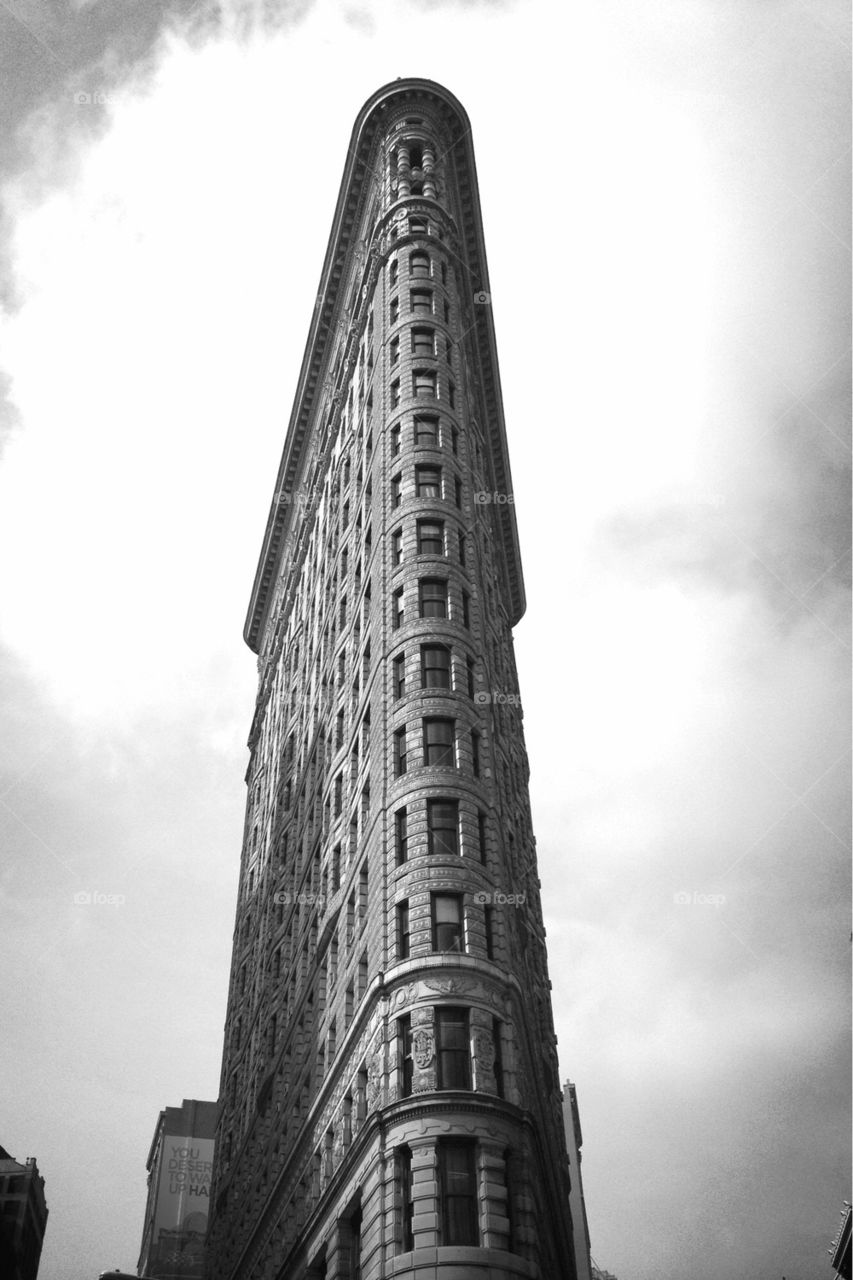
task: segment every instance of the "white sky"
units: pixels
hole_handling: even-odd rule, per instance
[[[578,1083],[593,1256],[624,1280],[706,1279],[820,1275],[848,1182],[848,906],[847,748],[846,301],[846,27],[836,4],[662,0],[628,8],[612,1],[339,6],[323,0],[287,25],[264,19],[263,5],[231,4],[220,21],[172,32],[130,57],[131,4],[102,56],[80,51],[17,120],[27,165],[6,170],[10,304],[0,318],[0,359],[13,423],[0,464],[0,676],[7,727],[0,802],[6,980],[2,987],[3,1146],[38,1159],[51,1208],[40,1280],[88,1280],[108,1265],[133,1269],[140,1241],[148,1145],[160,1107],[217,1092],[255,671],[241,632],[352,124],[365,98],[395,76],[422,75],[447,84],[472,116],[528,603],[517,642],[562,1074]],[[80,890],[124,895],[122,907],[74,905]],[[20,9],[42,44],[61,38]]]

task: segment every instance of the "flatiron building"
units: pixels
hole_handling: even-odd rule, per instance
[[[209,1280],[504,1280],[575,1280],[567,1157],[512,631],[525,604],[470,122],[455,96],[431,81],[403,78],[377,91],[355,122],[249,608],[244,638],[258,656],[259,688],[249,742],[248,793],[225,1033],[207,1256]]]

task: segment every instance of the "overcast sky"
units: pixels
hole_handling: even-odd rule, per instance
[[[820,1280],[849,1180],[848,470],[848,39],[846,6],[833,0],[557,0],[331,3],[6,0],[0,12],[3,202],[0,386],[5,394],[0,478],[2,749],[1,1143],[18,1158],[37,1156],[50,1211],[40,1280],[92,1280],[105,1267],[135,1268],[145,1201],[145,1159],[160,1108],[217,1096],[256,666],[241,633],[352,124],[370,93],[398,75],[435,78],[459,96],[472,120],[529,608],[516,634],[562,1075],[577,1082],[593,1257],[623,1280]],[[74,903],[78,893],[119,896],[124,902]]]

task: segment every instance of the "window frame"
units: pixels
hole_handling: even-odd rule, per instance
[[[436,1089],[441,1090],[453,1090],[470,1091],[472,1087],[470,1037],[470,1009],[465,1006],[437,1006],[435,1010],[436,1078]],[[460,1043],[452,1043],[456,1038]]]
[[[430,893],[431,944],[433,953],[449,953],[466,954],[465,934],[464,898],[462,894],[441,891]],[[439,919],[439,911],[446,912],[451,905],[453,909],[453,919]]]
[[[440,856],[457,857],[460,853],[459,816],[460,818],[459,801],[454,797],[429,797],[427,801],[427,815],[428,849],[430,856]],[[453,823],[447,820],[440,822],[436,819],[441,809],[453,813]],[[452,832],[452,842],[447,837],[447,833]]]

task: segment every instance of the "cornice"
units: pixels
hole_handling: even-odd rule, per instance
[[[346,299],[342,295],[346,264],[359,228],[358,215],[368,197],[373,174],[370,163],[376,138],[391,108],[414,107],[427,101],[439,106],[450,128],[460,206],[451,212],[456,218],[473,293],[490,291],[470,122],[464,108],[446,88],[429,80],[414,78],[396,80],[378,90],[363,106],[354,124],[304,355],[244,629],[244,640],[255,653],[259,652],[295,504],[281,502],[281,495],[295,491],[305,463],[309,432],[322,400],[331,351]],[[474,304],[473,340],[495,484],[501,493],[512,494],[512,486],[491,305]],[[513,626],[524,613],[525,601],[514,506],[509,503],[494,509],[504,552],[510,622]]]

